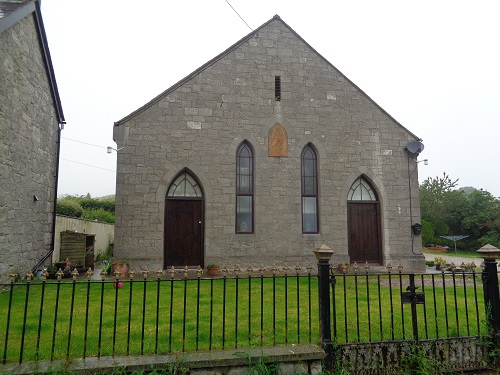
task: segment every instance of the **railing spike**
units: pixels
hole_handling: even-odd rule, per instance
[[[284,274],[287,275],[289,270],[289,267],[285,264],[283,268]]]
[[[278,269],[276,266],[277,265],[273,265],[271,269],[273,276],[276,276],[276,273]]]
[[[311,264],[308,264],[306,268],[309,275],[310,274],[311,274],[313,268]]]
[[[135,275],[137,274],[136,270],[135,269],[131,269],[129,272],[129,276],[130,280],[133,280]]]
[[[56,273],[57,280],[61,280],[63,275],[64,275],[64,273],[60,267],[59,269]]]

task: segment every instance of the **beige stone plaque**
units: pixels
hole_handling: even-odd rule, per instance
[[[279,123],[275,123],[269,132],[269,157],[288,157],[288,142],[287,133],[284,127]]]

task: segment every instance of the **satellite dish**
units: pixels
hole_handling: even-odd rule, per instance
[[[411,141],[406,145],[406,149],[411,153],[413,154],[417,154],[421,153],[424,149],[424,145],[422,142],[418,141]]]

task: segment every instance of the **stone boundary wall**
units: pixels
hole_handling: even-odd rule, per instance
[[[16,365],[8,365],[0,366],[0,373],[5,373],[22,375],[45,374],[51,371],[67,371],[75,375],[108,374],[114,369],[125,368],[128,372],[144,370],[148,371],[153,367],[157,370],[166,369],[173,365],[189,367],[189,375],[242,375],[247,373],[251,362],[253,366],[263,360],[267,363],[279,363],[283,374],[305,374],[318,375],[322,372],[321,361],[326,355],[318,345],[305,344],[303,345],[282,345],[273,347],[245,348],[221,351],[195,352],[166,355],[142,356],[127,356],[78,359],[70,361],[44,362],[28,362]]]
[[[125,356],[78,359],[67,361],[41,362],[28,362],[12,365],[0,365],[0,373],[19,374],[17,375],[45,374],[51,371],[67,371],[75,375],[108,374],[115,369],[125,369],[129,372],[154,369],[159,370],[171,368],[175,366],[189,368],[189,375],[247,375],[249,367],[263,362],[267,364],[279,363],[282,374],[304,374],[319,375],[322,371],[322,361],[326,356],[320,345],[308,344],[293,344],[269,347],[261,347],[182,353],[166,355]],[[475,337],[462,337],[458,338],[433,340],[423,340],[416,343],[412,341],[344,344],[336,346],[334,359],[341,368],[352,373],[362,373],[371,368],[371,373],[398,372],[402,357],[415,355],[413,345],[419,345],[427,356],[432,357],[448,371],[471,371],[484,370],[483,360],[484,354],[481,338]]]

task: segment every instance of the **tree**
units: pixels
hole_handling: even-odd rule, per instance
[[[434,227],[432,223],[423,219],[422,220],[422,243],[424,246],[429,245],[434,242]]]
[[[422,238],[424,244],[436,242],[441,242],[440,236],[447,235],[468,235],[467,241],[460,242],[459,247],[472,250],[476,250],[484,244],[489,243],[497,247],[500,247],[500,201],[487,191],[472,188],[466,189],[454,189],[459,179],[453,180],[444,172],[443,177],[429,178],[424,181],[420,187],[421,213],[424,233]]]
[[[432,223],[435,223],[439,221],[443,221],[446,216],[447,209],[446,204],[446,194],[452,191],[453,188],[457,186],[458,180],[452,181],[446,173],[443,173],[443,177],[439,178],[439,177],[434,178],[430,177],[423,182],[420,187],[420,199],[422,218]]]

